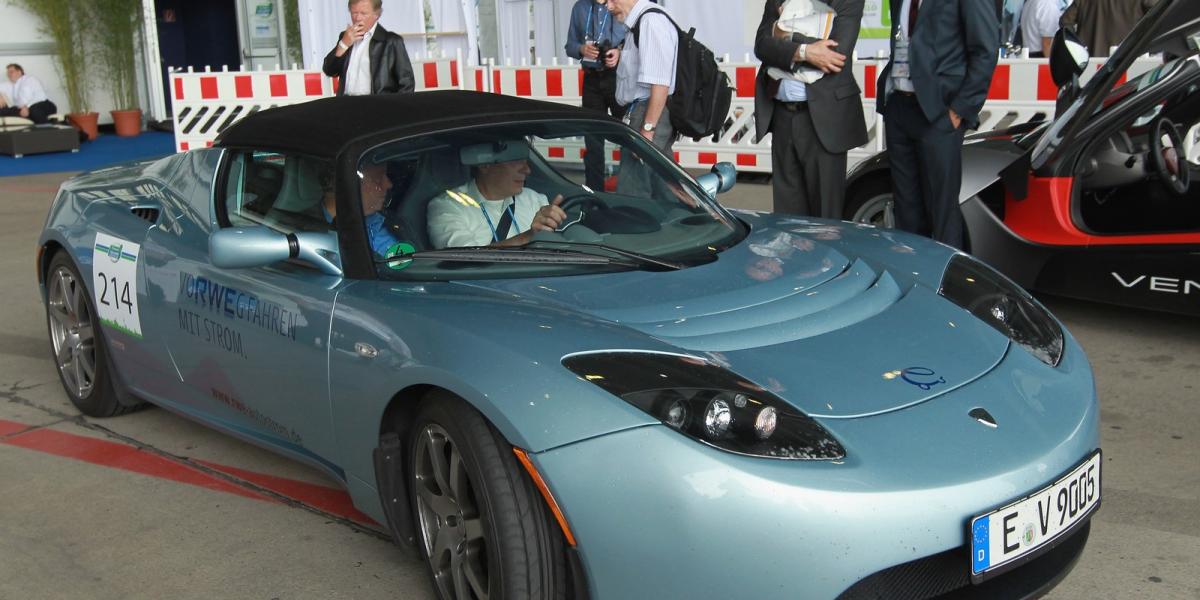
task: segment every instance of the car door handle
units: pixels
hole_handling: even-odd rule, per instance
[[[361,357],[371,359],[375,358],[378,354],[377,348],[367,343],[361,342],[355,342],[355,352]]]

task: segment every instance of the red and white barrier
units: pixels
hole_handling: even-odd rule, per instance
[[[415,89],[419,92],[424,91],[454,89],[461,89],[462,74],[459,60],[442,58],[438,59],[413,61],[413,65],[415,81]]]
[[[576,105],[581,105],[583,72],[578,64],[559,65],[556,60],[546,67],[540,64],[529,66],[502,66],[488,65],[491,72],[490,78],[492,85],[489,91],[499,94]]]
[[[319,72],[302,70],[233,72],[189,72],[170,73],[174,113],[174,126],[177,152],[197,148],[209,147],[220,132],[241,118],[267,108],[298,103],[332,95],[333,91],[331,81]]]
[[[334,82],[314,71],[171,73],[176,119],[176,144],[179,151],[211,145],[218,133],[240,118],[266,108],[311,100],[334,94]],[[413,62],[417,91],[466,89],[580,106],[583,73],[577,62],[541,64],[468,66],[459,58],[431,57]],[[675,144],[676,160],[686,168],[705,169],[718,162],[730,162],[747,172],[771,172],[771,135],[755,143],[754,94],[758,65],[748,60],[735,64],[727,59],[721,64],[735,90],[726,128],[717,135],[703,140],[680,140]],[[1052,115],[1057,92],[1044,59],[1002,59],[997,65],[981,117],[981,132]],[[884,148],[883,120],[875,114],[878,72],[886,63],[886,58],[855,60],[854,75],[861,89],[869,141],[865,146],[849,151],[849,167]],[[584,152],[582,139],[534,145],[551,160],[577,162]],[[1161,64],[1159,59],[1143,58],[1135,62],[1121,81],[1141,74]],[[1200,152],[1200,130],[1191,131],[1185,143],[1187,155],[1194,160]],[[1103,62],[1095,59],[1081,78],[1086,83]],[[619,158],[609,156],[605,159],[617,162]]]

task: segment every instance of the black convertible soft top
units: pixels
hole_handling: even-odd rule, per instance
[[[402,94],[332,97],[258,112],[239,121],[218,136],[214,146],[257,148],[298,153],[316,157],[333,158],[353,142],[389,135],[412,135],[479,124],[492,124],[509,120],[569,119],[598,119],[599,113],[565,105],[488,93],[451,90]]]

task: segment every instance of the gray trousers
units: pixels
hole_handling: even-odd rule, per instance
[[[773,212],[842,219],[846,178],[847,154],[827,152],[818,139],[812,120],[821,116],[810,114],[807,103],[796,103],[794,109],[776,101],[772,118],[772,166]]]
[[[617,193],[636,196],[648,196],[653,193],[660,198],[654,182],[661,182],[661,177],[655,176],[646,164],[629,149],[622,149],[617,186]],[[673,145],[676,135],[670,123],[668,111],[665,106],[657,124],[652,144],[673,160]],[[626,115],[631,126],[640,131],[645,119],[647,101],[642,100],[635,103]]]

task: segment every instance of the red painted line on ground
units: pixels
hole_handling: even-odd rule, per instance
[[[287,497],[295,499],[326,512],[350,519],[358,523],[378,527],[375,521],[355,508],[349,496],[344,490],[250,471],[197,459],[196,462],[215,470],[234,476]]]
[[[274,498],[242,487],[198,469],[125,444],[43,428],[31,429],[31,425],[0,419],[0,436],[13,435],[7,439],[0,440],[0,444],[12,446],[199,487],[263,501],[278,502]],[[201,460],[194,460],[197,464],[244,480],[271,491],[334,515],[349,519],[361,524],[379,527],[372,519],[354,508],[349,496],[344,490],[255,472]]]
[[[0,436],[10,435],[30,428],[31,426],[19,423],[8,421],[0,420]]]

